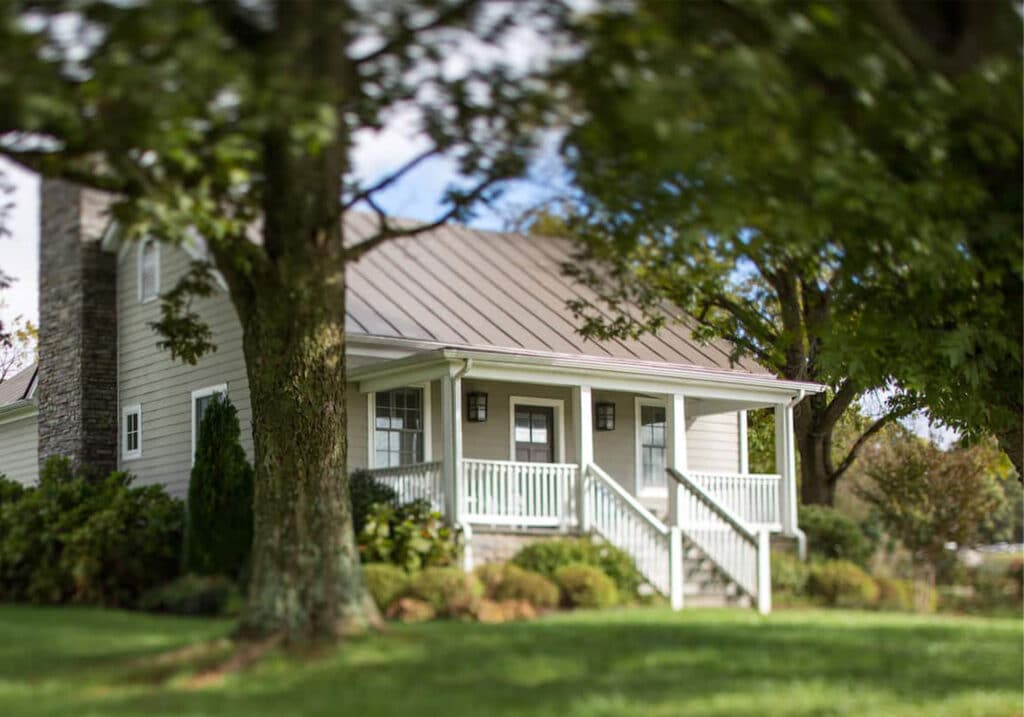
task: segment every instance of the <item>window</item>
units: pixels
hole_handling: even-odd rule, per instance
[[[373,394],[373,467],[391,467],[425,462],[425,452],[425,389],[418,387],[409,387]]]
[[[666,410],[664,405],[638,402],[637,410],[638,420],[637,435],[638,457],[638,493],[643,494],[662,494],[666,488]]]
[[[227,393],[227,384],[223,384],[196,390],[191,393],[192,450],[193,462],[195,455],[199,433],[199,427],[206,410],[213,401],[225,397]]]
[[[142,304],[157,299],[160,291],[159,247],[159,243],[151,238],[143,241],[139,251],[139,268],[138,272],[139,300]]]
[[[124,406],[122,413],[122,459],[127,460],[138,458],[142,456],[142,429],[141,406],[137,405]]]

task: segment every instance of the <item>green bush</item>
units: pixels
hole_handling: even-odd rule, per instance
[[[525,570],[514,565],[506,565],[502,578],[493,591],[493,598],[497,600],[523,600],[538,608],[552,608],[557,607],[560,597],[560,592],[558,586],[547,578],[539,574]]]
[[[473,572],[475,576],[481,583],[485,596],[490,599],[496,599],[495,595],[505,575],[506,569],[510,564],[497,562],[483,564],[476,567]]]
[[[447,617],[457,617],[471,614],[483,593],[481,584],[474,576],[454,567],[428,567],[412,577],[409,588],[409,595],[430,605],[437,615]]]
[[[362,573],[366,587],[378,607],[383,613],[397,599],[402,596],[408,591],[410,583],[409,576],[400,568],[391,564],[379,563],[371,563],[362,566]]]
[[[808,552],[829,560],[848,560],[864,567],[874,552],[874,545],[868,539],[856,522],[833,508],[822,506],[811,505],[799,507],[799,525],[807,537]]]
[[[585,538],[562,538],[539,541],[523,547],[512,559],[512,563],[526,570],[532,571],[550,579],[555,579],[558,569],[571,564],[586,564],[597,568],[612,580],[620,594],[627,599],[635,596],[643,579],[632,558],[625,552],[603,541],[597,541]]]
[[[615,604],[618,600],[618,592],[612,579],[599,569],[591,565],[580,563],[565,565],[557,570],[555,578],[560,589],[563,603],[569,607],[588,608],[604,608]]]
[[[7,478],[5,474],[0,474],[0,505],[6,502],[11,502],[20,499],[26,489],[23,485],[13,480]]]
[[[459,556],[458,534],[444,524],[441,514],[433,510],[427,501],[416,501],[396,508],[387,504],[378,503],[373,505],[364,528],[359,535],[359,547],[363,562],[382,562],[394,564],[410,572],[425,567],[441,567],[455,564]]]
[[[240,428],[235,407],[225,398],[210,401],[200,424],[194,465],[191,472],[188,497],[185,548],[185,565],[188,570],[197,574],[224,575],[240,580],[246,572],[253,539],[253,470],[247,460],[240,441]]]
[[[793,595],[800,595],[805,593],[809,577],[810,569],[809,565],[794,555],[787,553],[773,553],[771,555],[771,579],[773,591]]]
[[[352,516],[355,535],[359,536],[364,528],[373,506],[378,503],[392,505],[397,502],[397,494],[391,487],[380,482],[367,470],[356,470],[349,475],[349,492],[352,509]]]
[[[180,568],[184,513],[182,503],[171,498],[158,486],[132,488],[130,475],[116,471],[102,479],[74,473],[68,460],[53,457],[42,470],[38,487],[24,489],[16,499],[6,499],[0,505],[0,600],[52,603],[74,602],[113,606],[133,606],[141,594],[176,577]]]
[[[811,568],[808,584],[809,592],[829,605],[841,607],[856,607],[860,608],[874,606],[878,599],[879,588],[874,579],[856,564],[847,560],[828,560]]]
[[[901,611],[910,612],[914,611],[914,586],[912,581],[888,578],[877,578],[878,594],[877,607],[882,610]]]
[[[139,600],[139,608],[145,611],[180,615],[203,616],[220,616],[237,613],[241,602],[241,596],[237,587],[232,579],[222,576],[188,574],[162,586],[149,590]]]

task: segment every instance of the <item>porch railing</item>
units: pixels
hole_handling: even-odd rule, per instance
[[[584,475],[583,498],[586,524],[605,539],[629,553],[644,576],[656,589],[666,595],[670,592],[670,562],[669,529],[597,465],[590,464]]]
[[[467,522],[484,525],[536,527],[568,527],[575,523],[575,491],[578,469],[575,464],[530,463],[526,462],[470,459],[462,459],[462,508],[460,513]]]
[[[726,508],[748,526],[758,529],[763,528],[772,531],[780,531],[782,527],[780,508],[780,490],[781,476],[772,474],[748,474],[697,472],[687,471],[687,477],[698,485],[718,503]]]
[[[680,525],[685,536],[690,540],[745,592],[756,600],[758,609],[763,614],[771,611],[769,532],[765,529],[753,531],[728,509],[720,504],[702,487],[685,475],[668,468],[669,481],[681,487],[683,494],[680,501]]]
[[[443,488],[441,484],[441,462],[436,461],[393,467],[370,469],[369,473],[379,482],[395,490],[398,504],[406,503],[416,500],[428,500],[436,510],[443,513],[445,509]]]

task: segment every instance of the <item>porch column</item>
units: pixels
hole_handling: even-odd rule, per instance
[[[793,406],[788,403],[778,404],[774,407],[776,472],[780,477],[780,515],[784,534],[798,537],[797,504],[797,490],[795,452],[795,440],[793,418]]]
[[[739,456],[739,473],[745,475],[749,473],[749,453],[748,422],[747,411],[738,411]]]
[[[577,455],[577,460],[579,467],[576,484],[576,496],[577,524],[580,532],[587,532],[590,528],[590,521],[586,511],[585,494],[585,473],[588,466],[594,462],[593,414],[592,401],[592,390],[590,385],[579,385],[572,388],[575,419],[575,431]]]
[[[683,521],[682,500],[682,487],[666,475],[670,534],[669,535],[669,556],[670,604],[673,610],[681,610],[684,605],[684,552],[681,525]],[[666,467],[685,475],[687,471],[686,421],[685,412],[685,397],[681,394],[670,394],[666,401]]]
[[[445,373],[441,380],[443,453],[442,464],[442,481],[447,521],[453,525],[459,522],[463,506],[461,505],[462,495],[462,424],[461,377]]]

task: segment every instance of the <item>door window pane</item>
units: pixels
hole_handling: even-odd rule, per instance
[[[641,406],[640,448],[641,470],[641,488],[648,489],[657,489],[664,488],[666,484],[665,470],[666,466],[666,415],[664,406],[646,406]]]

